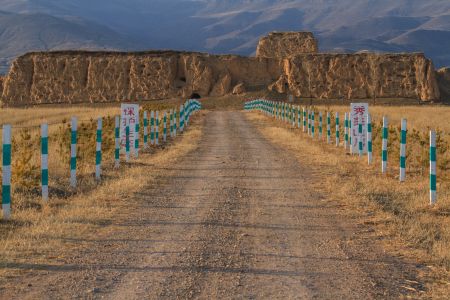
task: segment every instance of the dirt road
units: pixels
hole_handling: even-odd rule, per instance
[[[363,238],[367,228],[356,224],[338,203],[315,187],[320,178],[315,177],[308,166],[299,165],[288,152],[264,139],[241,112],[210,112],[206,117],[203,135],[196,151],[181,159],[178,164],[165,170],[166,176],[159,179],[159,183],[146,186],[138,193],[130,195],[128,207],[108,225],[108,231],[86,240],[68,240],[75,246],[81,244],[85,246],[71,261],[58,265],[39,265],[27,266],[32,270],[22,279],[21,284],[10,292],[2,291],[3,296],[19,299],[56,298],[155,299],[199,298],[208,299],[294,299],[348,299],[397,298],[409,291],[403,287],[408,280],[414,280],[414,267],[383,253],[374,241]],[[17,268],[28,269],[23,264]]]

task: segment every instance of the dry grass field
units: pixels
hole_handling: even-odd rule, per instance
[[[39,180],[38,157],[34,153],[21,174],[13,174],[12,221],[0,221],[0,282],[4,283],[20,273],[20,269],[8,267],[7,262],[22,263],[32,258],[37,263],[50,260],[57,261],[62,257],[54,257],[53,250],[58,248],[58,252],[73,256],[73,251],[81,251],[83,244],[76,248],[66,247],[66,241],[80,239],[99,230],[126,203],[125,199],[134,192],[142,188],[142,184],[156,181],[166,167],[172,164],[180,157],[193,150],[201,133],[201,113],[193,122],[187,131],[176,140],[169,139],[167,144],[141,152],[141,156],[128,164],[122,163],[120,169],[114,169],[111,149],[107,147],[104,159],[102,181],[98,182],[93,178],[94,163],[93,150],[89,149],[89,154],[82,155],[80,165],[77,170],[79,174],[79,183],[76,191],[68,187],[69,165],[62,158],[54,158],[59,154],[57,141],[61,132],[58,128],[50,136],[50,201],[44,204],[40,198]],[[81,117],[81,113],[85,113],[84,117],[115,114],[119,111],[117,107],[94,108],[87,106],[74,108],[69,107],[41,109],[42,108],[24,110],[16,109],[8,111],[14,113],[26,111],[26,116],[17,117],[11,116],[10,123],[21,122],[21,124],[33,124],[35,115],[42,115],[42,121],[48,121],[47,112],[52,120],[58,121],[76,113]],[[21,157],[29,152],[22,147],[23,141],[19,141],[13,155],[13,166],[21,162]],[[148,103],[144,105],[146,109],[160,109],[174,106],[172,104]],[[38,152],[38,143],[32,137],[32,152]],[[112,139],[113,131],[105,133],[105,138]],[[81,135],[79,139],[87,141],[89,135]],[[87,146],[81,146],[81,150],[88,151]],[[148,172],[148,165],[152,166],[152,172]]]

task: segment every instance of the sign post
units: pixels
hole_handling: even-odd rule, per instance
[[[351,103],[350,122],[351,122],[350,133],[350,138],[351,136],[350,143],[351,153],[355,154],[356,153],[360,153],[359,143],[362,142],[362,154],[367,153],[367,127],[368,107],[368,103]],[[360,130],[360,122],[362,126],[362,130]]]
[[[136,146],[136,140],[137,134],[136,130],[138,130],[137,125],[139,121],[139,105],[137,104],[121,103],[121,109],[120,140],[120,144],[122,149],[126,147],[126,126],[129,125],[129,145],[134,149]]]

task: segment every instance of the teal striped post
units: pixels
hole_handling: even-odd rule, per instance
[[[336,140],[336,147],[339,147],[340,141],[340,133],[339,124],[340,126],[339,118],[339,114],[340,113],[336,112],[336,118],[335,116],[336,122],[335,134]]]
[[[10,219],[11,213],[11,157],[12,153],[11,138],[11,125],[7,124],[3,125],[2,132],[3,147],[2,156],[2,202],[3,218],[7,220]]]
[[[367,114],[367,142],[368,162],[369,166],[371,164],[373,160],[373,156],[372,151],[373,153],[372,138],[372,129],[371,118],[370,114]]]
[[[360,116],[358,120],[358,144],[359,156],[362,157],[363,155],[363,123],[362,116]]]
[[[144,111],[143,123],[144,127],[144,149],[148,149],[148,112],[146,111]]]
[[[282,116],[281,120],[284,121],[285,111],[285,105],[282,101],[281,106],[282,104]]]
[[[159,111],[156,111],[156,118],[155,123],[156,121],[155,136],[155,145],[158,146],[159,146],[159,140],[160,124],[159,115]]]
[[[382,172],[384,175],[387,171],[387,162],[388,156],[387,158],[388,152],[387,148],[388,138],[388,119],[384,115],[383,120],[382,139]]]
[[[312,138],[316,137],[315,136],[315,113],[313,110],[311,113],[311,130]]]
[[[308,130],[307,132],[309,136],[311,133],[311,112],[308,108]]]
[[[164,111],[163,124],[163,142],[165,143],[167,140],[167,113],[168,112]]]
[[[331,113],[327,112],[327,143],[330,144],[331,142],[331,121],[330,114]]]
[[[47,201],[49,197],[48,178],[49,174],[48,173],[48,124],[42,124],[41,127],[41,189],[42,197],[43,201]]]
[[[303,132],[306,132],[306,121],[307,123],[306,118],[306,111],[305,107],[301,108],[303,109]]]
[[[155,121],[154,116],[155,118],[154,111],[151,111],[150,122],[150,141],[151,145],[154,145],[155,143]]]
[[[126,162],[128,163],[130,160],[130,127],[128,122],[126,125],[126,141],[125,145],[126,155]]]
[[[297,106],[297,125],[300,130],[301,127],[301,113],[300,106]]]
[[[180,124],[180,132],[182,133],[184,131],[183,116],[183,105],[181,105],[180,108],[179,122]]]
[[[173,127],[175,128],[173,128],[174,132],[174,137],[176,137],[177,133],[177,110],[175,107],[174,112],[174,123]]]
[[[70,170],[70,185],[72,188],[76,188],[77,182],[76,174],[77,158],[77,119],[76,117],[72,117],[71,124],[71,149]]]
[[[344,124],[344,146],[347,151],[349,144],[349,128],[348,123],[349,119],[349,115],[346,111],[345,115]]]
[[[353,123],[351,119],[351,115],[350,113],[349,124],[349,139],[350,149],[350,153],[352,154],[354,153],[353,140],[352,135],[353,137],[353,127],[352,123]]]
[[[407,120],[402,118],[401,123],[401,127],[400,148],[400,174],[399,178],[400,182],[401,182],[405,181],[406,173],[406,149],[407,129]]]
[[[120,116],[116,116],[115,119],[115,164],[115,168],[118,168],[120,165]]]
[[[169,116],[170,131],[169,132],[170,137],[173,137],[173,111],[174,110],[170,109]]]
[[[102,118],[99,118],[97,123],[96,142],[96,158],[95,163],[96,161],[95,172],[95,179],[100,180],[101,176],[101,172],[102,152]]]
[[[139,119],[139,114],[138,112],[138,117],[135,124],[135,135],[134,152],[135,158],[138,158],[139,154],[139,132],[140,128]]]
[[[432,206],[436,203],[437,199],[437,185],[436,164],[436,133],[433,129],[430,132],[430,147],[429,151],[430,157],[430,205],[433,205]]]
[[[322,112],[319,112],[319,139],[322,140],[323,130],[323,119]]]

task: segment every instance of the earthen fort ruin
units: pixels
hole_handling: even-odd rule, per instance
[[[136,101],[176,97],[207,96],[220,96],[232,93],[242,93],[246,91],[267,89],[281,93],[289,92],[298,97],[332,99],[411,98],[426,101],[439,100],[439,92],[433,63],[421,53],[395,54],[378,54],[372,53],[340,54],[318,53],[318,44],[312,33],[302,32],[288,32],[286,33],[272,33],[260,40],[256,57],[246,57],[231,55],[212,55],[203,53],[167,51],[131,52],[98,52],[76,51],[36,52],[25,54],[14,61],[6,78],[0,81],[0,93],[3,106],[19,106],[31,104],[54,103],[109,102],[129,100]]]

